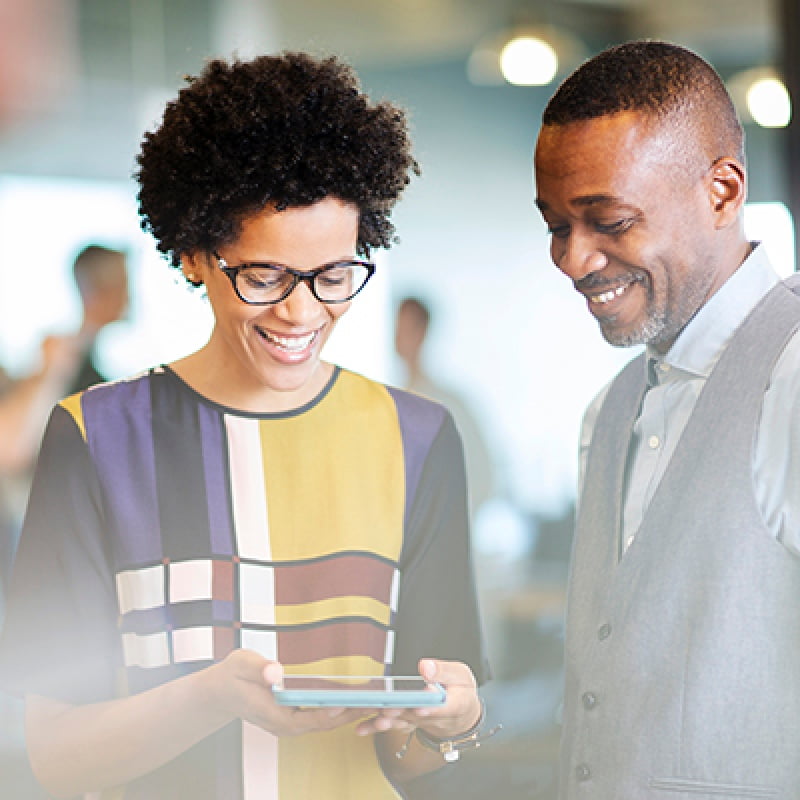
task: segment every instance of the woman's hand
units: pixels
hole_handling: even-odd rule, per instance
[[[283,669],[279,663],[267,660],[255,652],[241,649],[233,651],[222,661],[208,668],[203,677],[207,704],[227,722],[239,717],[277,736],[294,736],[316,731],[330,730],[349,723],[363,716],[364,710],[335,708],[315,709],[300,709],[281,706],[275,701],[271,687],[282,679]]]
[[[366,735],[393,730],[408,732],[416,728],[421,728],[432,736],[438,738],[452,738],[468,730],[478,722],[482,709],[473,673],[467,665],[460,662],[422,659],[418,666],[420,675],[428,682],[436,682],[443,686],[446,692],[446,701],[443,705],[413,709],[383,709],[370,719],[364,721],[356,728],[358,735]]]
[[[53,796],[72,797],[122,784],[153,771],[237,718],[244,719],[278,736],[287,736],[332,729],[351,722],[363,716],[363,710],[322,709],[306,711],[279,706],[274,699],[271,686],[282,678],[282,666],[248,650],[235,650],[219,663],[140,693],[113,700],[80,706],[71,705],[45,697],[30,695],[26,697],[26,725],[28,753],[36,776]]]

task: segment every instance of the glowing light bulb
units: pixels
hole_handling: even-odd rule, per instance
[[[547,42],[532,36],[522,36],[513,39],[504,46],[500,58],[501,68],[504,78],[510,83],[516,85],[545,85],[551,82],[555,76],[558,68],[558,61],[555,51]]]
[[[778,128],[787,126],[791,117],[791,101],[785,85],[779,80],[775,78],[764,78],[754,82],[746,92],[746,100],[748,108],[753,118],[760,126],[770,128]]]

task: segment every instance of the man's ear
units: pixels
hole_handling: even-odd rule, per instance
[[[198,287],[203,284],[202,271],[198,255],[195,253],[181,253],[181,270],[184,276],[193,286]]]
[[[718,229],[725,228],[737,220],[746,198],[746,173],[741,163],[733,157],[723,157],[714,162],[710,171],[709,195],[712,205],[712,210],[717,219],[716,225]]]

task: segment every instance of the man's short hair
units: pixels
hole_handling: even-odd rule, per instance
[[[641,112],[659,118],[679,117],[682,122],[692,124],[709,136],[715,147],[723,149],[715,156],[732,155],[744,163],[744,133],[733,104],[721,78],[711,65],[695,53],[681,46],[661,41],[639,40],[614,46],[589,59],[565,80],[548,103],[543,114],[543,125],[560,125],[607,116],[626,111]]]

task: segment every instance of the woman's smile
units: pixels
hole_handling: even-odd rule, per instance
[[[314,350],[314,345],[319,337],[322,328],[302,334],[279,334],[257,325],[255,329],[267,345],[268,352],[275,358],[293,364],[310,358]]]

